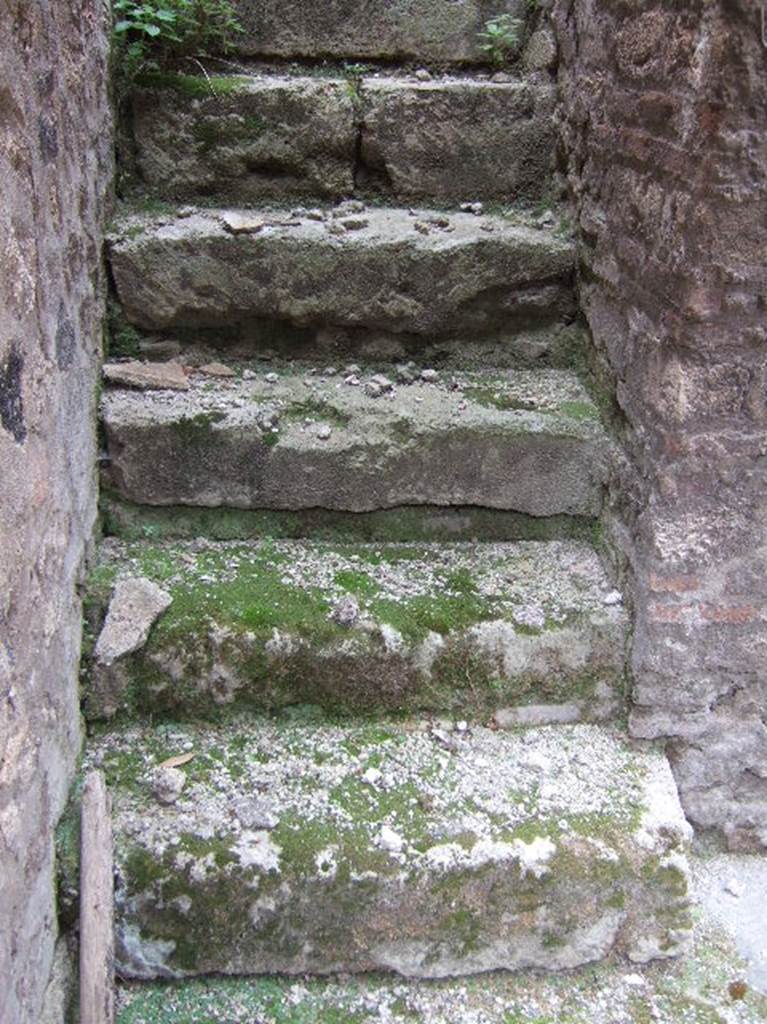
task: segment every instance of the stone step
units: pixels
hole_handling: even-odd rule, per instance
[[[550,192],[556,140],[553,119],[555,88],[550,81],[518,80],[501,83],[470,78],[440,77],[425,82],[408,76],[366,75],[359,78],[256,74],[203,79],[184,75],[159,77],[154,87],[135,90],[131,105],[137,169],[142,189],[163,199],[192,199],[215,195],[231,202],[257,202],[262,199],[313,195],[338,198],[349,196],[357,187],[404,199],[427,198],[456,201],[538,199]]]
[[[207,974],[315,974],[385,970],[412,977],[437,978],[509,968],[570,969],[617,953],[639,963],[676,956],[686,947],[690,925],[686,844],[691,832],[682,815],[669,765],[661,752],[634,747],[617,735],[592,725],[563,726],[511,734],[481,728],[449,733],[412,724],[338,727],[292,722],[233,722],[217,727],[171,726],[127,729],[91,740],[84,765],[104,768],[112,791],[116,863],[116,966],[121,977],[152,979]],[[166,758],[193,754],[186,764],[162,767]]]
[[[355,201],[327,211],[188,209],[168,214],[131,213],[121,217],[110,234],[108,249],[112,273],[124,312],[131,323],[145,330],[195,333],[207,327],[223,333],[253,322],[254,348],[263,334],[262,322],[280,322],[297,327],[361,328],[426,336],[450,336],[466,332],[486,335],[574,317],[576,306],[572,283],[575,244],[553,227],[540,230],[505,217],[377,207],[367,208]]]
[[[232,40],[237,50],[244,55],[295,58],[303,57],[341,59],[412,60],[445,64],[482,63],[488,61],[479,37],[488,20],[501,14],[510,14],[524,20],[529,5],[523,0],[460,0],[456,2],[441,0],[355,0],[354,5],[345,0],[255,0],[235,0],[234,4],[245,31]]]
[[[385,376],[350,373],[325,378],[287,370],[264,372],[262,368],[228,380],[193,374],[187,391],[146,391],[109,387],[102,398],[101,409],[108,456],[110,484],[123,499],[142,504],[292,510],[319,508],[355,513],[404,506],[475,506],[516,511],[535,516],[571,515],[596,516],[600,512],[611,450],[596,408],[574,374],[561,370],[469,373],[393,386]]]
[[[264,1020],[288,1024],[640,1024],[645,1021],[667,1024],[725,1021],[735,1024],[762,1024],[767,1018],[765,986],[741,982],[755,971],[738,952],[732,939],[713,918],[697,910],[695,944],[686,956],[641,966],[616,959],[564,975],[535,972],[498,972],[471,977],[434,981],[363,975],[322,978],[242,978],[208,977],[171,983],[123,982],[117,987],[118,1024],[213,1024],[253,1024]],[[734,1001],[730,993],[733,984],[739,985],[743,997]],[[700,862],[692,858],[693,872]]]
[[[623,711],[627,618],[592,547],[582,542],[428,545],[338,545],[284,541],[209,543],[199,541],[163,544],[104,542],[88,591],[89,620],[94,635],[102,632],[91,657],[84,689],[87,717],[169,715],[173,718],[218,717],[224,708],[272,709],[305,703],[335,714],[432,711],[505,726],[609,718]],[[157,600],[156,585],[167,595]]]

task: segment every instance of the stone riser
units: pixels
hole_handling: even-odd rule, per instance
[[[456,64],[485,63],[488,57],[481,49],[479,35],[488,20],[503,13],[525,19],[525,0],[461,0],[457,3],[443,0],[358,0],[353,4],[340,0],[245,0],[234,0],[245,31],[233,40],[236,50],[247,55],[348,59],[411,60]]]
[[[358,210],[341,207],[319,220],[285,211],[199,211],[177,216],[127,215],[115,228],[108,247],[111,270],[126,317],[140,329],[160,331],[191,328],[228,329],[252,318],[269,318],[304,327],[364,328],[426,336],[493,335],[515,327],[551,323],[575,315],[573,285],[574,245],[553,231],[519,226],[503,218],[379,208]]]
[[[182,76],[164,79],[165,88],[139,89],[132,98],[132,128],[136,146],[136,165],[142,190],[166,200],[216,196],[233,203],[294,196],[342,198],[361,188],[405,200],[421,198],[455,201],[538,199],[550,193],[556,140],[553,120],[554,86],[546,82],[517,81],[503,84],[471,79],[440,79],[428,82],[392,77],[335,78],[258,75],[205,80]]]
[[[406,729],[283,725],[264,722],[254,728],[240,726],[130,730],[93,741],[87,760],[102,764],[114,795],[117,966],[122,977],[180,977],[213,972],[241,974],[392,970],[411,977],[442,977],[505,968],[567,969],[621,952],[637,963],[681,953],[689,937],[690,918],[684,845],[689,836],[666,760],[658,753],[638,753],[593,725],[531,731],[520,737],[477,728],[471,733],[413,732]],[[195,756],[180,768],[159,768],[164,759],[186,749]]]
[[[457,337],[427,338],[417,335],[363,328],[342,328],[330,326],[315,328],[296,327],[279,320],[247,319],[213,328],[176,327],[162,333],[137,331],[117,315],[109,346],[110,357],[123,358],[130,355],[153,361],[179,357],[201,364],[220,359],[250,361],[256,355],[261,360],[292,361],[316,369],[330,365],[337,368],[352,364],[373,364],[391,372],[392,366],[412,362],[421,367],[454,370],[568,368],[581,364],[581,356],[588,343],[588,336],[578,322],[553,322],[528,329],[515,327],[513,316],[499,333],[486,336],[470,333]],[[128,345],[124,344],[123,333],[128,330]],[[563,305],[559,312],[568,315]]]
[[[108,474],[103,474],[100,498],[103,530],[106,536],[129,541],[145,540],[188,540],[201,537],[216,541],[255,540],[267,537],[277,539],[304,539],[340,543],[423,543],[544,541],[570,539],[593,542],[598,528],[596,521],[588,517],[558,516],[538,518],[512,512],[466,506],[447,508],[410,506],[369,513],[340,513],[316,508],[293,512],[277,512],[266,510],[245,510],[222,507],[214,509],[186,506],[158,506],[136,505],[119,499],[108,486]]]
[[[565,371],[516,372],[462,375],[455,381],[417,382],[384,391],[363,373],[354,386],[344,376],[325,379],[285,372],[219,383],[197,374],[186,392],[108,390],[101,401],[112,484],[122,498],[141,504],[292,510],[319,508],[357,513],[409,505],[470,505],[544,516],[563,514],[594,516],[600,512],[609,459],[609,445],[596,409],[577,379]],[[378,386],[377,398],[368,392]]]
[[[486,721],[494,715],[501,725],[606,719],[622,712],[627,620],[592,548],[575,542],[409,546],[336,546],[283,542],[220,545],[197,542],[187,545],[104,545],[88,598],[92,623],[97,629],[109,606],[106,624],[91,659],[84,693],[88,718],[108,718],[117,713],[145,716],[164,714],[176,718],[215,716],[233,708],[270,709],[309,703],[337,714],[432,711]],[[149,579],[169,595],[150,609],[149,624],[159,608],[169,603],[143,647],[124,651],[126,624],[141,620],[131,593],[153,592]]]

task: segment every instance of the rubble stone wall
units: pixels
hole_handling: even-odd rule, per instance
[[[41,1008],[50,971],[56,933],[54,893],[53,830],[65,802],[79,748],[78,669],[81,624],[77,585],[96,510],[95,445],[95,404],[102,315],[101,234],[106,192],[111,176],[111,128],[107,94],[107,8],[102,0],[5,0],[0,6],[0,541],[0,1018],[9,1024],[31,1024],[43,1019]]]
[[[639,737],[668,738],[686,813],[697,826],[724,831],[732,849],[767,847],[767,444],[765,401],[767,342],[767,51],[761,40],[761,4],[741,0],[556,0],[552,13],[559,41],[563,139],[582,240],[581,291],[606,386],[615,393],[629,469],[617,484],[614,529],[629,566],[635,616],[632,732]]]

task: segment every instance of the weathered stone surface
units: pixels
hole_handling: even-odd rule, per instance
[[[559,36],[563,127],[579,221],[586,238],[582,299],[609,387],[614,388],[626,422],[627,471],[617,483],[614,535],[629,566],[636,620],[632,658],[636,707],[631,726],[638,734],[672,738],[683,802],[695,823],[722,829],[734,846],[763,846],[767,837],[767,691],[764,668],[767,643],[765,422],[764,222],[767,215],[767,139],[762,124],[767,94],[758,12],[747,0],[723,4],[661,0],[632,11],[608,0],[578,6],[564,0],[552,9]]]
[[[95,458],[95,403],[103,313],[100,267],[105,196],[112,170],[107,55],[110,29],[103,0],[72,0],[66,3],[29,3],[25,0],[5,0],[0,6],[2,61],[0,93],[0,543],[0,1020],[9,1024],[39,1024],[54,1007],[43,1008],[57,934],[52,831],[65,803],[80,744],[78,676],[81,624],[77,587],[96,515]]]
[[[514,323],[525,324],[554,320],[573,314],[573,244],[555,233],[520,226],[502,218],[459,213],[436,217],[432,211],[372,208],[364,212],[367,226],[348,232],[338,218],[323,222],[264,210],[265,227],[256,234],[230,234],[221,221],[225,211],[208,210],[171,218],[137,214],[123,218],[110,239],[109,254],[112,270],[125,315],[133,324],[149,330],[217,328],[229,330],[252,318],[267,318],[301,326],[363,327],[418,334],[497,333]]]
[[[556,137],[553,116],[555,87],[547,82],[512,81],[506,85],[472,79],[435,79],[423,82],[393,77],[374,78],[362,80],[362,169],[370,175],[374,183],[400,197],[432,197],[451,200],[538,198],[550,189],[555,156]]]
[[[550,70],[556,66],[558,53],[556,37],[549,26],[542,26],[535,30],[531,35],[526,45],[522,58],[523,67],[529,71],[539,71]]]
[[[187,392],[165,393],[109,390],[102,399],[102,414],[110,461],[109,474],[113,485],[126,500],[147,504],[280,509],[320,508],[357,512],[407,505],[476,505],[544,516],[560,514],[597,515],[600,509],[610,447],[594,406],[577,378],[566,371],[521,371],[492,374],[461,374],[452,382],[404,384],[383,397],[371,397],[361,386],[284,371],[221,384],[203,379]]]
[[[111,801],[102,771],[94,768],[85,775],[82,791],[82,812],[80,832],[80,882],[78,1020],[81,1024],[115,1024],[114,961],[114,870]]]
[[[99,664],[106,667],[128,654],[140,649],[145,644],[152,626],[171,603],[171,596],[154,582],[144,577],[132,577],[119,580],[115,586],[109,605],[105,622],[95,647],[94,656]]]
[[[745,951],[721,928],[716,910],[696,908],[696,941],[683,960],[639,966],[618,958],[567,976],[537,972],[497,972],[469,981],[463,978],[429,982],[382,975],[366,977],[266,978],[205,977],[170,986],[162,982],[123,982],[118,993],[124,1021],[150,1021],[160,1005],[169,1021],[203,1021],[220,1019],[228,1024],[250,1024],[271,1016],[276,1019],[304,1016],[308,1021],[363,1021],[368,1024],[508,1024],[512,1021],[541,1024],[636,1024],[651,1006],[659,1023],[670,1024],[715,1015],[734,1024],[761,1024],[767,1017],[765,988],[763,960],[759,960],[760,902],[752,901]],[[727,990],[733,979],[743,978],[748,986],[743,998],[735,1001]],[[697,877],[698,862],[692,857],[694,887],[705,901],[709,894]],[[743,930],[743,916],[737,901],[733,901],[739,932]]]
[[[407,76],[361,75],[354,95],[348,79],[262,75],[213,79],[214,95],[205,80],[181,76],[164,80],[165,87],[139,89],[132,106],[137,169],[142,189],[168,200],[218,195],[233,203],[308,194],[337,198],[352,193],[355,183],[401,197],[428,197],[452,200],[536,198],[550,190],[555,153],[554,85],[546,81],[512,80],[505,84],[469,78],[438,77],[423,81]]]
[[[479,728],[464,732],[417,732],[379,725],[343,728],[264,722],[221,727],[130,730],[98,739],[89,752],[107,771],[114,795],[118,970],[126,977],[176,977],[207,973],[319,973],[384,969],[415,977],[439,977],[505,968],[566,969],[620,952],[639,964],[684,950],[690,927],[684,847],[689,834],[666,760],[657,752],[638,752],[605,731],[585,725],[528,731],[523,737]],[[185,744],[197,752],[186,768],[188,783],[173,806],[159,807],[146,786],[151,767]],[[237,808],[255,791],[274,816],[271,828],[254,829],[239,820]]]
[[[481,50],[478,35],[488,20],[504,12],[524,18],[525,6],[523,0],[372,0],[358,0],[351,5],[345,0],[324,0],[322,4],[309,0],[236,0],[235,4],[245,32],[233,41],[241,53],[261,56],[355,58],[420,60],[456,64],[485,62],[486,56]]]
[[[172,603],[146,644],[120,663],[119,673],[103,671],[96,652],[84,690],[89,718],[106,718],[118,712],[147,715],[166,713],[174,718],[215,715],[224,707],[270,708],[307,703],[342,712],[429,710],[484,720],[501,707],[500,724],[604,719],[622,711],[627,620],[622,608],[604,604],[611,587],[592,548],[575,542],[503,544],[353,546],[282,542],[219,545],[196,543],[162,546],[103,544],[88,603],[96,608],[106,599],[112,577],[131,583],[137,571],[151,567],[172,596]],[[532,706],[543,703],[567,707],[567,716]]]
[[[347,80],[339,78],[257,75],[211,79],[212,87],[203,79],[167,76],[165,86],[139,89],[132,100],[132,124],[136,147],[136,161],[143,188],[167,200],[220,194],[241,202],[300,194],[338,197],[350,194],[354,186],[353,173],[357,130],[353,97]]]
[[[186,390],[190,387],[187,377],[182,366],[177,361],[144,363],[136,361],[129,362],[105,364],[102,369],[104,379],[109,383],[145,389],[159,389]]]

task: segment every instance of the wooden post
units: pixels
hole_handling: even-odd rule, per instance
[[[80,1024],[114,1024],[114,977],[113,858],[111,818],[111,804],[102,771],[91,771],[86,778],[82,793],[80,863]]]

